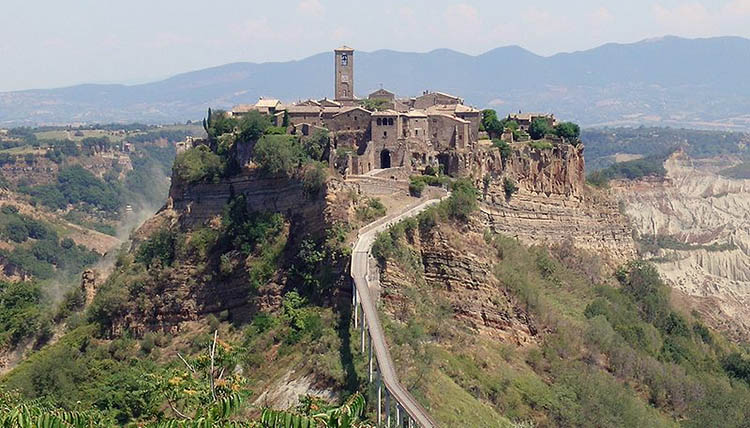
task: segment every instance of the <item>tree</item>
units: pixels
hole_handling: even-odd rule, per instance
[[[285,428],[308,427],[343,428],[352,428],[370,426],[363,423],[362,419],[364,415],[366,404],[364,397],[358,393],[354,393],[344,404],[339,407],[329,408],[319,408],[319,403],[313,406],[307,406],[306,412],[299,412],[283,411],[268,409],[264,409],[261,416],[261,426],[265,428]]]
[[[239,133],[238,142],[255,143],[264,133],[272,125],[270,119],[267,115],[264,115],[257,111],[251,111],[242,118],[239,124]]]
[[[579,140],[581,130],[579,125],[572,122],[564,122],[557,125],[554,130],[556,135],[564,139],[565,140],[575,144]]]
[[[254,147],[254,160],[265,174],[270,175],[278,175],[283,174],[289,177],[305,158],[304,151],[301,145],[296,137],[287,135],[263,135]]]
[[[481,125],[484,129],[489,135],[491,139],[499,137],[502,135],[504,128],[503,124],[498,118],[496,111],[491,109],[483,110],[482,115]]]
[[[533,120],[529,128],[529,134],[532,139],[537,140],[542,139],[546,135],[553,131],[546,119],[538,118]]]
[[[220,176],[223,172],[224,167],[221,158],[215,154],[206,146],[202,145],[197,147],[191,148],[180,154],[175,159],[173,168],[175,175],[185,182],[192,183],[206,181],[210,181]]]

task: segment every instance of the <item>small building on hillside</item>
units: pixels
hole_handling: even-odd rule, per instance
[[[523,131],[528,131],[530,126],[532,122],[538,119],[545,120],[550,127],[554,127],[557,123],[555,118],[553,114],[547,113],[524,113],[520,112],[516,114],[510,114],[507,119],[510,120],[515,121]]]

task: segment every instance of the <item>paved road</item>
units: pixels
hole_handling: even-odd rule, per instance
[[[438,203],[441,199],[433,199],[422,203],[392,218],[387,217],[362,228],[352,256],[351,274],[354,280],[372,342],[373,350],[379,366],[383,382],[396,401],[402,405],[406,413],[411,416],[419,426],[427,428],[438,427],[427,412],[399,382],[388,348],[382,326],[378,317],[377,306],[373,299],[367,279],[369,253],[377,234],[405,218],[417,215],[432,205]]]

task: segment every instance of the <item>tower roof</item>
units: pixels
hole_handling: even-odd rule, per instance
[[[354,49],[349,47],[345,45],[342,46],[334,50],[337,51],[342,51],[353,52],[354,50]]]

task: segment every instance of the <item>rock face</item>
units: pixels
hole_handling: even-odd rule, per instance
[[[671,243],[665,248],[648,247],[663,277],[675,288],[693,300],[693,304],[715,327],[722,327],[738,339],[747,340],[750,334],[750,214],[750,180],[729,179],[716,174],[720,170],[732,165],[728,159],[691,160],[683,152],[677,152],[664,163],[667,173],[665,179],[644,179],[632,182],[618,182],[614,187],[625,206],[634,228],[648,243],[655,236],[668,237]]]
[[[443,226],[437,227],[426,233],[415,232],[410,238],[410,246],[416,256],[415,270],[389,259],[381,268],[380,286],[384,307],[395,319],[408,322],[410,304],[407,290],[416,282],[424,282],[430,295],[450,303],[453,316],[478,333],[517,345],[527,344],[536,340],[537,330],[533,321],[494,275],[492,269],[494,250],[485,243],[479,224],[475,224],[475,230],[457,230]]]
[[[82,274],[81,284],[81,288],[84,294],[85,300],[85,306],[88,306],[93,300],[96,294],[97,289],[99,285],[99,276],[98,272],[92,269],[86,269]]]
[[[256,174],[244,174],[214,183],[189,184],[174,180],[170,190],[167,206],[179,215],[181,223],[188,226],[204,223],[221,214],[232,197],[236,195],[245,195],[249,211],[277,212],[282,214],[296,226],[303,227],[309,233],[318,233],[337,220],[345,220],[344,212],[337,209],[337,200],[347,187],[343,180],[331,178],[319,193],[312,195],[307,194],[301,179],[281,177],[271,178],[263,177]]]
[[[566,144],[556,145],[551,149],[535,149],[524,143],[517,143],[504,165],[498,154],[490,154],[469,164],[478,187],[483,189],[484,204],[481,209],[486,225],[493,231],[518,238],[530,245],[555,245],[570,241],[576,248],[597,254],[608,267],[614,267],[637,257],[628,219],[619,211],[617,201],[606,193],[588,188],[585,184],[583,146],[576,147]],[[519,192],[511,194],[506,193],[505,184],[506,178],[516,184]]]

